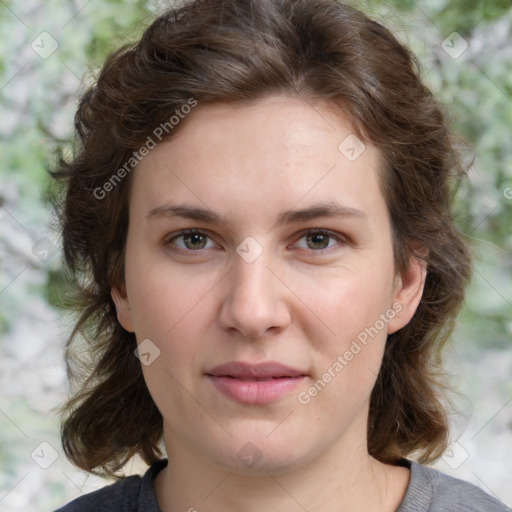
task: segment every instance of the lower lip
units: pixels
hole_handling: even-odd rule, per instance
[[[304,376],[293,378],[289,377],[264,380],[241,380],[234,378],[222,376],[208,376],[219,391],[229,398],[240,403],[253,404],[264,404],[274,402],[290,393],[294,389],[303,381]]]

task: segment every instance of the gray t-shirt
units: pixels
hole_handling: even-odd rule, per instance
[[[509,508],[474,485],[446,475],[438,471],[421,465],[412,461],[404,461],[403,464],[411,469],[411,479],[405,497],[396,512],[512,512]],[[98,490],[80,497],[55,512],[161,512],[156,499],[153,482],[158,473],[167,465],[167,460],[162,460],[153,464],[142,477],[138,476],[131,476]]]

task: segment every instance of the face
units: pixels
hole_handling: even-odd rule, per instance
[[[424,268],[412,258],[406,275],[395,276],[390,220],[378,180],[379,155],[375,147],[361,145],[347,120],[321,101],[313,105],[297,98],[275,96],[244,106],[218,104],[198,106],[171,139],[152,150],[134,171],[129,211],[124,284],[112,290],[122,327],[136,334],[144,376],[150,392],[164,419],[164,436],[168,453],[188,454],[211,464],[241,472],[258,471],[284,472],[331,457],[366,455],[366,427],[370,395],[378,373],[387,336],[407,324],[420,301],[425,275]]]

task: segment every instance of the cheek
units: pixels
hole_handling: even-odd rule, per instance
[[[193,272],[173,267],[166,262],[164,257],[158,257],[146,262],[136,254],[130,262],[127,258],[126,280],[135,332],[140,339],[145,338],[154,339],[156,343],[162,343],[170,336],[190,326],[190,318],[205,317],[204,301],[216,283],[216,276],[205,272]]]
[[[143,368],[147,377],[154,381],[160,379],[169,380],[171,375],[184,384],[194,377],[193,373],[201,371],[203,361],[211,357],[215,348],[211,342],[213,338],[212,331],[219,313],[220,307],[218,296],[224,275],[220,269],[203,268],[199,265],[171,265],[165,255],[158,254],[148,258],[145,254],[133,252],[127,260],[126,278],[135,333],[139,343],[147,338],[154,343],[160,352],[160,356],[153,365]]]
[[[192,280],[181,274],[167,272],[147,271],[137,279],[144,285],[134,287],[132,297],[135,333],[139,344],[148,338],[155,345],[154,349],[158,355],[150,365],[142,365],[144,377],[151,395],[161,411],[196,411],[196,406],[187,391],[193,389],[197,379],[200,375],[203,361],[213,349],[207,342],[208,338],[207,331],[211,324],[214,310],[213,297],[208,292],[212,286],[209,280]]]
[[[339,344],[355,338],[366,329],[374,327],[376,323],[379,330],[387,331],[379,320],[381,314],[385,314],[391,307],[393,284],[391,272],[379,271],[363,271],[354,269],[349,271],[344,270],[340,272],[338,276],[326,275],[311,281],[303,280],[296,280],[297,295],[305,298],[304,303],[309,311],[308,317],[320,324],[327,328],[330,335],[327,339],[332,340],[335,349],[342,348]]]
[[[310,319],[308,338],[313,351],[315,376],[312,389],[305,390],[308,396],[314,396],[318,407],[327,409],[340,421],[348,415],[353,414],[362,409],[369,398],[380,368],[387,337],[387,325],[392,316],[388,315],[391,305],[393,283],[391,266],[388,270],[381,265],[363,272],[354,270],[344,272],[338,277],[317,281],[317,288],[311,288],[307,286],[298,291],[306,296],[309,309],[309,315],[301,317]],[[312,316],[311,310],[317,314]],[[339,408],[336,404],[344,405]]]
[[[325,322],[336,333],[326,337],[318,335],[310,338],[316,340],[313,354],[314,364],[314,373],[308,388],[303,391],[301,404],[311,400],[313,407],[329,416],[334,424],[343,425],[352,418],[366,414],[370,397],[381,366],[387,335],[386,322],[380,318],[381,313],[385,315],[387,303],[386,296],[375,293],[367,293],[359,287],[354,289],[348,287],[344,289],[338,288],[337,294],[333,292],[325,300],[323,317]]]

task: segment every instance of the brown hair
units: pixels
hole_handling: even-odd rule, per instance
[[[75,120],[79,146],[71,162],[62,161],[54,175],[62,185],[61,219],[65,258],[76,284],[80,317],[68,341],[67,361],[71,371],[78,360],[75,352],[86,349],[84,382],[65,407],[61,434],[64,450],[71,461],[87,471],[113,475],[136,453],[149,464],[161,456],[162,418],[146,387],[139,362],[134,355],[136,337],[119,326],[110,293],[112,286],[123,282],[124,250],[128,224],[129,163],[159,125],[168,123],[167,138],[180,128],[169,126],[169,117],[191,102],[250,102],[275,92],[331,102],[348,116],[358,137],[378,147],[382,160],[382,188],[391,215],[396,270],[403,273],[416,247],[426,248],[427,278],[421,303],[409,324],[388,337],[382,366],[372,393],[368,427],[369,454],[384,462],[393,463],[412,454],[422,463],[438,458],[446,446],[448,427],[439,375],[440,351],[452,329],[470,273],[469,251],[454,225],[452,212],[453,186],[464,171],[453,146],[453,138],[440,107],[419,77],[419,66],[414,56],[384,27],[357,10],[333,0],[197,0],[168,11],[153,22],[137,44],[121,48],[108,57],[95,84],[82,97]],[[86,342],[79,346],[79,332]],[[111,182],[117,170],[117,182]]]

